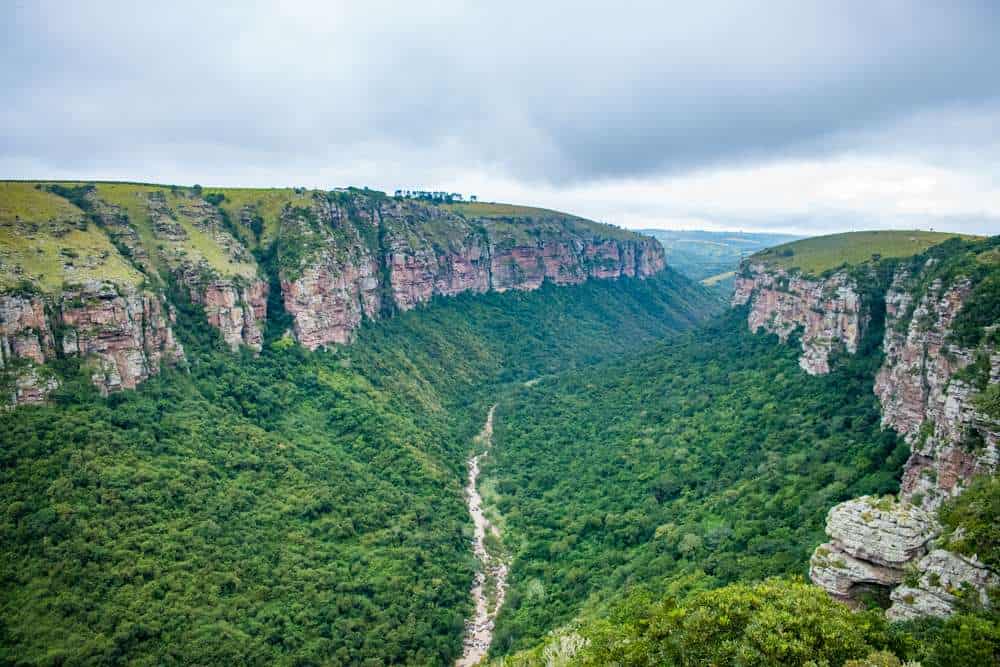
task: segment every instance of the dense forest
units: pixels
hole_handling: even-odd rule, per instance
[[[859,494],[893,492],[909,450],[893,431],[881,431],[878,405],[870,385],[880,362],[878,329],[871,330],[861,355],[846,356],[831,375],[808,377],[797,367],[797,347],[746,331],[744,310],[733,310],[709,327],[630,357],[553,378],[517,390],[498,407],[494,464],[486,473],[495,475],[499,507],[508,524],[508,539],[516,556],[511,594],[499,622],[495,648],[504,651],[532,646],[543,634],[574,618],[589,600],[607,600],[609,594],[642,582],[660,593],[707,589],[735,581],[755,581],[773,575],[805,574],[811,550],[822,540],[824,517],[831,504]]]
[[[461,494],[465,452],[489,405],[504,386],[606,359],[691,327],[720,305],[691,281],[669,271],[649,280],[591,281],[579,287],[438,299],[428,307],[364,327],[356,344],[310,354],[284,336],[287,323],[275,298],[263,353],[230,353],[200,311],[180,294],[177,328],[190,361],[185,369],[169,370],[133,391],[101,398],[76,360],[58,361],[63,382],[51,405],[0,412],[0,493],[5,511],[0,516],[0,660],[6,664],[444,664],[458,653],[474,566],[469,547],[471,528]]]

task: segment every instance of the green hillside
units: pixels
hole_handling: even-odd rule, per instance
[[[819,275],[846,265],[855,265],[881,258],[898,258],[916,255],[951,238],[960,237],[972,239],[977,237],[942,232],[891,230],[852,232],[815,237],[784,244],[756,253],[752,258],[767,264],[791,270],[796,269],[811,275]]]
[[[1000,655],[1000,614],[969,596],[951,618],[889,623],[880,611],[887,603],[875,596],[862,601],[872,610],[854,614],[803,580],[813,548],[826,539],[822,528],[830,506],[859,494],[894,494],[910,449],[893,431],[881,428],[881,412],[870,387],[882,361],[883,314],[876,299],[872,323],[856,355],[841,355],[830,375],[806,376],[797,365],[798,345],[779,345],[776,336],[748,333],[745,309],[736,309],[695,332],[621,359],[548,378],[512,393],[497,409],[495,463],[488,469],[495,502],[505,518],[505,541],[513,556],[511,591],[499,620],[491,664],[513,667],[533,665],[800,665],[899,666],[906,660],[937,666],[994,664]],[[967,278],[971,290],[953,324],[949,342],[972,347],[997,344],[995,325],[1000,315],[998,236],[978,242],[948,240],[899,263],[909,269],[909,289],[916,301],[935,283]],[[1000,483],[987,474],[937,512],[949,548],[989,563],[998,563],[997,512],[1000,507]],[[1000,417],[986,353],[958,375],[978,393],[975,404],[994,420]],[[959,446],[980,452],[982,445],[970,441]]]
[[[881,429],[879,407],[870,389],[880,360],[878,331],[869,336],[866,350],[826,376],[803,376],[797,364],[798,350],[746,330],[744,313],[733,311],[715,324],[681,340],[576,373],[564,374],[515,391],[497,410],[495,465],[486,472],[496,478],[497,503],[506,520],[509,544],[515,555],[511,593],[499,620],[494,650],[499,653],[530,647],[550,632],[633,586],[642,585],[657,594],[709,589],[737,581],[755,581],[773,575],[804,575],[812,549],[823,540],[824,517],[832,504],[859,494],[893,492],[909,450],[893,432]]]
[[[106,234],[87,222],[85,213],[64,198],[26,183],[0,182],[0,289],[36,288],[46,292],[55,291],[64,285],[99,279],[111,279],[123,284],[139,284],[142,274],[121,255]]]

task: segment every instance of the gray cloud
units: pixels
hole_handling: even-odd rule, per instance
[[[428,183],[437,174],[473,169],[516,181],[563,187],[618,179],[655,178],[700,170],[873,150],[925,159],[963,159],[968,168],[996,170],[996,121],[1000,120],[1000,14],[995,3],[805,2],[593,3],[284,3],[278,4],[13,2],[3,3],[0,83],[4,90],[0,168],[8,178],[76,173],[87,177],[129,171],[136,178],[176,177],[244,183],[286,172],[293,179],[314,172],[381,179],[383,185]]]

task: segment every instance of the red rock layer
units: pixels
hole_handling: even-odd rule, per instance
[[[184,360],[183,349],[174,337],[171,318],[161,298],[132,288],[119,288],[109,283],[90,282],[83,286],[67,290],[56,299],[47,302],[41,297],[0,296],[0,355],[3,366],[13,372],[11,400],[14,404],[42,403],[58,384],[40,365],[56,357],[55,329],[61,332],[61,352],[66,356],[82,356],[92,364],[92,381],[104,393],[134,387],[158,371],[163,363],[174,364]]]
[[[901,487],[901,499],[920,500],[925,507],[936,508],[944,498],[959,493],[964,483],[977,473],[995,470],[998,462],[998,429],[983,415],[978,414],[970,398],[975,389],[954,374],[970,364],[978,353],[989,357],[991,382],[1000,381],[1000,355],[994,349],[980,350],[964,348],[949,341],[952,324],[970,290],[968,281],[944,287],[939,280],[931,284],[913,310],[913,298],[906,290],[909,274],[901,271],[894,279],[886,298],[885,360],[877,376],[874,389],[883,407],[883,423],[903,435],[911,447],[911,455],[905,467]],[[983,446],[969,447],[965,443],[973,438],[982,440]]]
[[[783,342],[796,330],[801,330],[802,354],[798,363],[805,371],[813,375],[830,373],[829,356],[836,345],[842,345],[849,353],[855,353],[869,319],[855,284],[845,273],[837,273],[825,279],[808,279],[759,264],[752,264],[747,267],[749,275],[737,278],[732,302],[734,306],[750,303],[748,323],[750,329],[755,332],[760,329],[777,334]]]
[[[261,324],[266,317],[267,298],[268,288],[267,283],[261,280],[254,280],[245,285],[229,280],[214,280],[205,284],[190,286],[189,291],[192,301],[203,305],[209,324],[219,330],[225,342],[235,351],[242,343],[259,351],[263,340]]]
[[[373,204],[367,197],[345,195],[341,197],[314,198],[308,210],[287,211],[282,221],[282,235],[298,244],[287,251],[297,258],[308,248],[314,249],[296,269],[282,269],[281,282],[284,307],[294,317],[293,334],[307,348],[349,342],[364,318],[378,318],[387,309],[409,310],[437,295],[452,296],[460,293],[536,289],[547,280],[559,285],[578,284],[590,278],[648,277],[665,267],[664,252],[656,240],[643,238],[617,240],[592,238],[559,223],[512,222],[496,231],[488,224],[480,225],[436,207],[396,201]],[[512,234],[523,233],[518,242]]]

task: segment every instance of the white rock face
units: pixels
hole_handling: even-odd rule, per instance
[[[918,587],[901,586],[893,590],[891,597],[893,604],[887,611],[888,619],[896,621],[908,620],[926,616],[946,616],[952,614],[962,595],[973,596],[970,601],[989,608],[990,604],[988,589],[1000,585],[1000,578],[977,560],[942,549],[935,549],[922,558],[915,567],[921,573]]]
[[[750,303],[748,326],[754,333],[760,329],[777,334],[783,342],[796,330],[801,330],[802,355],[799,361],[800,367],[812,376],[830,373],[829,356],[838,345],[854,355],[870,319],[854,281],[843,271],[822,279],[810,279],[759,263],[752,263],[745,267],[750,277],[737,277],[732,302],[733,307]]]
[[[879,565],[898,568],[922,554],[928,542],[939,532],[931,516],[923,510],[908,503],[901,503],[892,498],[877,498],[870,495],[840,503],[828,513],[826,532],[837,546],[850,555]]]
[[[860,585],[872,585],[890,587],[902,583],[905,573],[900,569],[876,564],[853,557],[832,541],[817,547],[810,561],[810,579],[836,598],[849,601]]]
[[[939,528],[927,512],[908,503],[901,503],[890,497],[882,498],[866,496],[841,503],[830,510],[827,517],[826,531],[832,540],[816,548],[810,562],[810,579],[836,598],[850,602],[856,599],[857,594],[872,586],[885,587],[897,586],[904,581],[906,564],[926,553],[928,542],[939,533]]]

